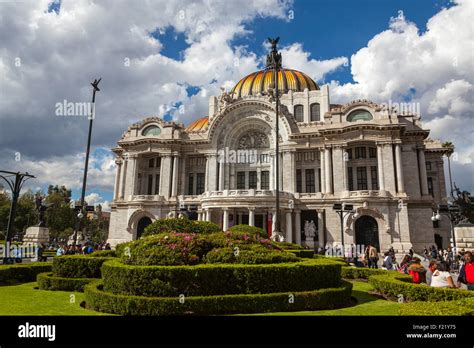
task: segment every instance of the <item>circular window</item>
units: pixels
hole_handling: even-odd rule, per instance
[[[369,121],[373,119],[373,118],[372,114],[368,111],[364,109],[359,109],[351,112],[347,117],[347,121],[350,122],[358,121],[360,120],[365,121]]]
[[[142,135],[145,136],[159,136],[161,133],[161,129],[157,126],[151,125],[153,126],[149,126],[143,130]]]

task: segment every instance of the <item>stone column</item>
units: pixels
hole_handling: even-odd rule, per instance
[[[171,172],[172,159],[171,155],[167,154],[162,157],[161,167],[160,178],[160,195],[168,199],[170,194],[170,190]]]
[[[319,209],[317,210],[318,220],[318,246],[324,248],[325,246],[324,233],[325,229],[324,218],[324,209]]]
[[[208,164],[209,162],[207,175],[208,179],[208,191],[216,191],[217,189],[217,182],[216,178],[217,174],[217,156],[216,154],[212,154],[208,156]]]
[[[176,197],[177,196],[178,188],[178,182],[179,178],[178,174],[179,162],[179,158],[178,156],[174,156],[173,163],[173,175],[172,186],[171,195],[172,197]]]
[[[325,156],[324,149],[321,149],[320,152],[320,160],[321,176],[320,181],[321,179],[321,191],[322,193],[326,193],[326,187],[325,176],[326,178],[325,171],[326,171],[325,164]]]
[[[205,212],[206,210],[206,221],[210,222],[211,220],[211,213],[210,209],[206,209]]]
[[[394,194],[396,193],[395,174],[394,160],[393,151],[393,143],[385,143],[382,148],[383,156],[382,154],[383,162],[384,186],[385,190],[393,193]]]
[[[249,208],[249,226],[255,226],[254,219],[254,208]]]
[[[420,148],[419,150],[418,148],[418,164],[420,173],[421,189],[422,196],[429,195],[428,190],[427,177],[426,166],[426,162],[425,157],[424,148]]]
[[[402,162],[401,149],[401,145],[397,143],[395,146],[395,154],[396,164],[397,182],[398,192],[401,193],[405,193]]]
[[[261,190],[261,171],[262,173],[261,167],[258,167],[257,170],[257,190]]]
[[[334,192],[343,192],[348,190],[346,181],[347,163],[344,159],[344,148],[341,146],[334,146],[333,149],[333,162],[334,172],[333,176],[334,186]]]
[[[295,210],[295,233],[296,231],[295,238],[295,243],[301,245],[301,213],[299,210]]]
[[[269,186],[270,190],[275,190],[275,185],[276,187],[275,180],[275,173],[274,168],[275,168],[274,164],[274,160],[275,156],[273,155],[271,155],[270,161]]]
[[[227,208],[223,208],[223,230],[224,232],[228,230],[228,222],[229,224],[228,215],[228,210]]]
[[[383,155],[382,144],[377,144],[377,162],[378,174],[379,186],[379,190],[385,190],[384,178],[383,161]]]
[[[206,192],[209,191],[209,160],[209,156],[206,156],[206,160],[205,175],[205,190]]]
[[[181,181],[180,185],[181,185],[179,190],[181,195],[185,195],[186,193],[186,157],[183,157],[181,163]],[[206,169],[205,180],[207,180],[207,167]]]
[[[221,157],[221,161],[219,163],[219,191],[223,191],[224,189],[225,170],[225,159]]]
[[[292,235],[292,213],[290,212],[286,212],[286,234],[285,241],[291,243],[292,243],[293,240]]]
[[[283,152],[283,158],[281,162],[281,166],[283,179],[283,187],[281,187],[281,191],[291,192],[295,192],[295,157],[293,152]]]
[[[136,180],[137,172],[137,155],[129,155],[128,160],[127,168],[127,172],[126,175],[128,179],[127,182],[128,182],[125,188],[125,198],[128,200],[132,200],[132,197],[135,193]]]
[[[119,197],[122,201],[124,199],[125,195],[126,176],[126,174],[128,163],[128,159],[124,159],[121,168],[121,180]]]
[[[332,169],[331,156],[331,152],[330,148],[325,148],[324,153],[325,157],[324,162],[325,160],[325,175],[326,189],[326,193],[333,193],[332,188]]]
[[[122,160],[119,159],[115,161],[115,162],[117,166],[116,171],[115,183],[114,190],[114,195],[113,200],[116,201],[120,196],[120,191],[119,193],[120,187],[120,179],[122,163]]]

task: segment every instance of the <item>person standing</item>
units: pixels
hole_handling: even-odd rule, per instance
[[[378,267],[377,263],[379,258],[378,253],[376,248],[370,245],[369,248],[369,262],[370,266],[368,267],[372,268],[377,269]]]
[[[458,278],[458,287],[462,283],[467,285],[467,289],[470,290],[474,290],[474,257],[472,252],[466,252],[464,255],[464,263],[461,267]]]
[[[423,253],[424,259],[424,261],[428,260],[429,253],[426,247],[425,245]]]

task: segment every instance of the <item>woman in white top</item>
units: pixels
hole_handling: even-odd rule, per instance
[[[429,267],[432,273],[430,286],[434,287],[443,288],[455,288],[455,286],[451,275],[448,270],[447,264],[444,262],[440,262],[438,263],[434,263]]]

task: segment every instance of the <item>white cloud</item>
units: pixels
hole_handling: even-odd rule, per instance
[[[466,179],[465,172],[472,172],[474,168],[474,149],[473,145],[474,125],[472,114],[474,103],[473,95],[474,73],[474,28],[472,24],[472,15],[474,11],[474,2],[467,0],[456,0],[453,6],[442,10],[429,19],[426,32],[421,33],[415,24],[406,19],[403,14],[391,19],[388,29],[374,36],[365,47],[351,56],[351,67],[354,83],[341,84],[332,80],[331,89],[332,102],[344,103],[353,99],[366,98],[382,103],[406,101],[406,97],[420,104],[421,113],[425,127],[431,130],[431,137],[447,141],[451,141],[455,144],[459,160],[458,165],[453,167],[453,176],[461,178],[460,185],[474,193],[474,181]]]

